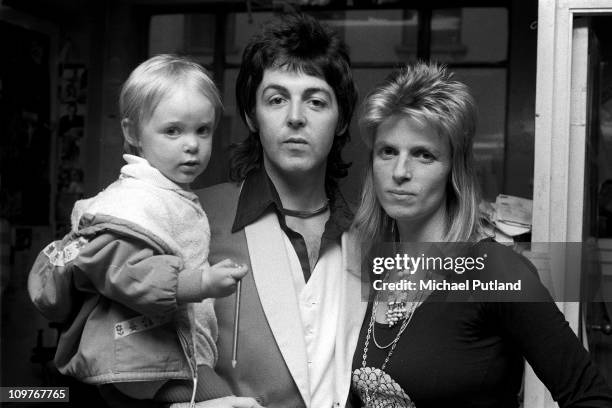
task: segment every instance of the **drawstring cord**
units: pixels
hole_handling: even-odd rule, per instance
[[[193,379],[193,390],[190,403],[190,408],[195,408],[195,400],[197,387],[197,383],[198,381],[197,376],[194,376]]]

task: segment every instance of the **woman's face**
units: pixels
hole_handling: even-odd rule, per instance
[[[376,131],[373,149],[373,178],[375,190],[379,201],[386,213],[400,224],[412,228],[428,228],[434,225],[443,226],[445,221],[446,201],[446,188],[451,168],[450,143],[428,126],[423,126],[404,115],[394,115],[383,122]]]

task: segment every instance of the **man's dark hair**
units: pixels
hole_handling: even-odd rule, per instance
[[[252,123],[256,124],[255,116],[256,92],[266,69],[287,69],[293,72],[299,72],[324,79],[334,91],[339,107],[339,119],[336,131],[345,130],[335,136],[327,161],[325,185],[328,196],[336,188],[338,179],[346,176],[350,164],[343,161],[341,151],[350,138],[348,129],[357,99],[357,93],[350,67],[350,60],[347,47],[335,31],[308,15],[294,13],[284,15],[264,26],[260,34],[253,37],[243,52],[241,65],[236,84],[236,96],[238,112],[245,123],[248,115]],[[243,180],[250,171],[261,167],[263,162],[263,152],[258,132],[251,132],[245,141],[232,146],[230,165],[230,178],[235,181]]]

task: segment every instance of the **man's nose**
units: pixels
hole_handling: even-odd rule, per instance
[[[413,164],[408,154],[404,153],[400,153],[400,155],[398,156],[393,169],[393,178],[395,182],[400,183],[412,179],[413,175],[413,170],[412,166]]]
[[[304,126],[306,123],[306,119],[304,113],[302,104],[298,101],[290,103],[287,121],[288,126],[294,129],[297,129]]]

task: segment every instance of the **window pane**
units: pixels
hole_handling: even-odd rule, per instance
[[[343,33],[345,41],[350,49],[352,63],[388,63],[405,62],[416,59],[417,41],[418,13],[414,10],[352,10],[345,12],[343,18],[324,21],[329,25],[335,27],[339,32]]]
[[[158,15],[152,16],[150,23],[149,40],[149,57],[161,53],[174,53],[181,52],[184,48],[184,26],[185,16],[181,14],[172,14],[168,15]]]
[[[167,15],[156,15],[151,18],[150,26],[149,45],[149,56],[162,53],[172,53],[187,54],[191,56],[203,65],[207,65],[212,64],[214,51],[215,39],[215,17],[211,14],[171,14]]]
[[[499,62],[507,60],[508,30],[508,11],[504,8],[458,8],[454,9],[442,9],[434,10],[432,14],[431,59],[446,62]]]
[[[478,119],[476,135],[474,143],[474,153],[479,177],[484,197],[489,200],[493,201],[497,195],[503,192],[503,172],[505,140],[506,87],[506,69],[454,69],[455,78],[469,86],[477,104],[478,112]]]
[[[274,13],[270,12],[257,12],[251,14],[252,18],[249,18],[249,13],[232,13],[228,15],[228,39],[226,50],[226,63],[240,64],[242,53],[246,45],[254,34],[259,33],[262,24],[274,18]]]

